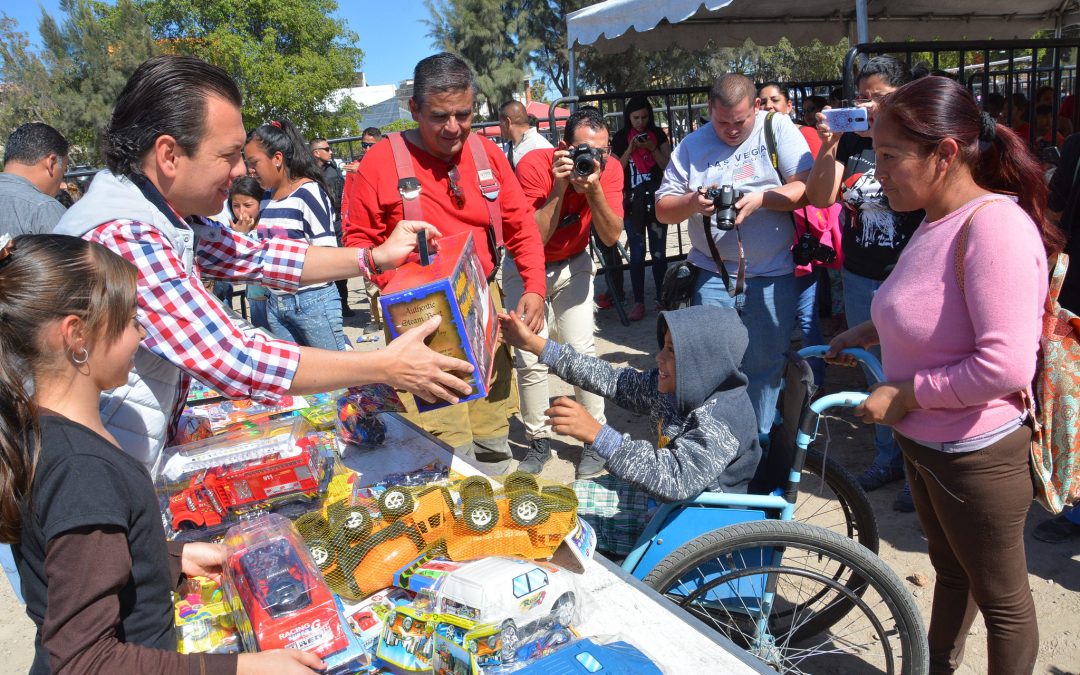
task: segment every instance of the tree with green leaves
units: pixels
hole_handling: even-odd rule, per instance
[[[465,60],[473,70],[480,96],[487,105],[489,116],[494,119],[501,104],[512,99],[514,94],[524,90],[526,68],[538,41],[527,32],[526,15],[519,0],[424,0],[433,17],[427,23],[431,29],[429,36],[433,38],[440,49],[455,53]]]
[[[5,136],[16,126],[30,120],[44,121],[64,133],[73,145],[73,159],[98,165],[102,158],[101,134],[109,122],[116,97],[138,65],[159,51],[142,13],[131,0],[119,0],[112,6],[92,0],[61,0],[60,8],[65,17],[61,22],[44,12],[38,28],[44,45],[40,51],[31,49],[25,34],[18,33],[9,19],[0,20],[0,72],[6,87],[0,107],[0,130]]]
[[[334,90],[350,86],[363,55],[355,45],[359,39],[342,21],[331,16],[338,8],[336,0],[135,0],[147,15],[153,32],[166,51],[196,56],[221,67],[237,81],[244,98],[243,114],[248,127],[278,118],[287,118],[308,135],[338,136],[355,131],[357,107],[348,98],[339,108],[329,97]]]

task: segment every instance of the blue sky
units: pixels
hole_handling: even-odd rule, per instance
[[[338,16],[346,20],[350,29],[359,35],[359,46],[365,53],[362,66],[369,84],[390,84],[411,77],[413,67],[417,61],[435,51],[427,34],[429,29],[422,21],[431,17],[422,0],[339,0]],[[42,9],[60,20],[59,0],[15,0],[4,7],[1,11],[17,21],[19,30],[28,34],[32,42],[38,43],[37,28]]]

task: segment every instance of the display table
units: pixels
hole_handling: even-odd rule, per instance
[[[621,634],[632,639],[669,673],[718,673],[723,674],[770,673],[762,664],[719,634],[603,557],[598,555],[586,565],[581,584],[588,598],[583,621],[578,627],[583,635],[599,635]],[[450,447],[397,415],[383,413],[388,428],[386,442],[381,448],[374,450],[348,449],[343,462],[350,468],[361,473],[363,484],[377,482],[389,474],[410,471],[438,461],[465,475],[478,475],[480,470],[455,455]]]

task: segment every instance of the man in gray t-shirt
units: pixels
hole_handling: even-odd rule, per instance
[[[50,233],[66,209],[53,197],[58,193],[67,166],[69,145],[66,139],[55,129],[44,123],[35,122],[22,125],[12,132],[5,147],[4,169],[0,176],[0,233],[15,236],[22,234]]]
[[[745,75],[727,74],[717,79],[709,93],[710,122],[685,138],[675,149],[656,197],[655,213],[660,222],[677,223],[688,219],[692,248],[687,259],[698,269],[693,303],[737,308],[751,340],[742,363],[761,432],[766,434],[772,425],[784,359],[796,318],[797,289],[791,252],[794,235],[790,212],[804,204],[805,180],[814,162],[806,142],[788,116],[774,115],[771,121],[776,140],[778,166],[774,168],[767,149],[765,129],[767,112],[755,110],[756,87]],[[730,185],[746,194],[737,202],[736,230],[722,231],[713,226],[714,203],[703,194],[708,187]],[[735,275],[739,262],[739,233],[746,259],[746,290],[732,298],[709,249],[707,236],[711,236],[729,274]],[[736,279],[728,279],[734,291]]]

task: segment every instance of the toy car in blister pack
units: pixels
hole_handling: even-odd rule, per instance
[[[208,577],[188,577],[175,594],[177,598],[174,604],[174,623],[177,639],[177,651],[184,654],[201,653],[231,653],[239,651],[239,642],[233,618],[220,585]]]
[[[329,672],[355,672],[356,667],[370,663],[370,656],[347,626],[338,603],[327,586],[296,531],[287,519],[277,514],[269,514],[231,527],[226,536],[226,590],[246,651],[260,651],[282,648],[298,649],[313,652],[329,664]]]
[[[259,511],[287,509],[298,503],[311,503],[324,492],[334,473],[335,439],[330,432],[312,432],[304,420],[277,422],[257,431],[237,433],[205,440],[191,445],[166,449],[154,470],[155,484],[162,506],[164,523],[172,538],[184,541],[213,538],[242,517]]]
[[[535,559],[551,557],[577,525],[576,502],[572,489],[560,485],[540,486],[534,476],[516,471],[496,487],[485,477],[470,477],[449,486],[387,486],[378,497],[377,515],[365,506],[350,505],[335,522],[306,522],[300,529],[335,592],[354,600],[392,584],[409,587],[409,577],[426,562],[442,556],[457,561],[472,560],[493,555],[513,555]]]
[[[501,632],[498,626],[487,624],[479,624],[451,615],[437,615],[434,633],[434,646],[432,662],[432,672],[450,675],[467,675],[485,673],[500,664],[503,656]]]
[[[350,628],[360,639],[365,648],[371,653],[375,653],[377,644],[387,619],[392,612],[398,607],[412,602],[415,596],[413,592],[391,586],[356,603],[343,603],[345,618]]]

